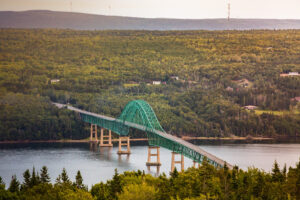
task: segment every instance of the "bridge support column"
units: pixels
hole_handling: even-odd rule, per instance
[[[148,159],[146,163],[146,166],[161,166],[160,159],[160,147],[150,146],[148,146]],[[156,162],[151,162],[151,157],[156,157]],[[152,153],[151,151],[152,149],[156,149],[156,153]]]
[[[90,135],[90,142],[98,142],[97,126],[96,124],[91,124]]]
[[[105,132],[104,128],[101,128],[100,141],[100,142],[99,146],[102,147],[111,147],[113,146],[111,138],[111,130],[108,130],[108,135],[105,135],[104,131]]]
[[[171,168],[171,172],[173,172],[175,168],[175,164],[180,164],[181,166],[181,171],[184,171],[184,157],[181,153],[181,159],[180,161],[176,161],[175,159],[176,155],[180,155],[178,154],[180,153],[172,152]]]
[[[117,153],[120,155],[125,154],[129,154],[131,153],[130,148],[130,137],[119,137],[119,149]],[[127,150],[123,151],[122,150],[122,146],[126,146],[127,148]],[[124,142],[125,140],[125,144]]]

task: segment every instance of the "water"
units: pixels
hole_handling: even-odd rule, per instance
[[[114,173],[114,169],[117,168],[119,172],[135,170],[143,170],[156,176],[157,171],[156,167],[151,167],[149,172],[145,164],[147,157],[147,146],[131,146],[132,153],[130,156],[122,155],[120,158],[117,154],[117,147],[111,148],[96,148],[87,144],[52,144],[28,144],[0,145],[0,175],[8,186],[12,175],[16,174],[18,179],[22,182],[22,173],[27,169],[32,169],[33,165],[36,169],[40,169],[45,164],[48,168],[53,183],[64,167],[65,167],[71,180],[74,180],[77,170],[80,170],[84,179],[84,183],[90,187],[93,184],[111,179]],[[224,144],[222,145],[200,145],[203,149],[223,159],[232,164],[236,164],[243,169],[253,166],[266,171],[270,171],[275,160],[276,160],[282,168],[286,162],[287,166],[295,166],[295,163],[299,161],[300,155],[300,144]],[[169,175],[171,164],[171,151],[161,148],[161,162],[160,173],[164,172]],[[185,157],[185,168],[192,166],[192,161]]]

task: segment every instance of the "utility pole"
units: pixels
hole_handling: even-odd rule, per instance
[[[228,4],[228,22],[230,19],[230,1]]]
[[[72,12],[72,0],[70,3],[70,12]]]

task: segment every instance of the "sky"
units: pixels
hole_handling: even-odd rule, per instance
[[[230,16],[233,18],[264,18],[287,19],[300,19],[300,0],[0,0],[0,10],[5,11],[43,10],[66,11],[107,15],[126,16],[152,18],[181,18],[192,19],[215,18],[223,18],[227,17],[228,11],[228,1],[230,1],[231,8],[231,12]]]

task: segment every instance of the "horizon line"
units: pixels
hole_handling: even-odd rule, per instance
[[[63,11],[53,10],[38,9],[34,10],[0,10],[0,12],[23,12],[42,11],[52,12],[69,13],[77,14],[94,15],[98,16],[117,17],[131,18],[146,19],[156,19],[175,20],[210,20],[217,19],[228,20],[228,18],[227,17],[221,18],[175,18],[157,17],[138,17],[134,16],[118,15],[109,15],[94,13],[77,12],[73,11]],[[299,19],[295,18],[237,18],[233,17],[229,19],[236,20],[234,19],[251,20],[300,20],[300,17]]]

